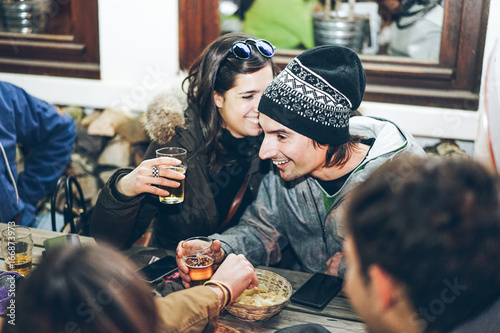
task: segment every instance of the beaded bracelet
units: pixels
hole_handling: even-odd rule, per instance
[[[205,286],[209,284],[215,285],[221,289],[223,293],[224,297],[224,299],[220,308],[220,311],[222,311],[229,303],[231,299],[230,300],[230,296],[228,296],[229,292],[225,286],[224,286],[220,283],[216,281],[208,280],[210,281],[206,281],[203,285]]]

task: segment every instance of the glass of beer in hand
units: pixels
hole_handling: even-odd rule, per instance
[[[169,166],[159,166],[159,168],[166,168],[180,173],[185,174],[187,166],[186,160],[187,156],[187,150],[182,148],[176,147],[167,147],[156,150],[156,157],[171,157],[177,159],[181,161],[181,165]],[[175,204],[183,202],[184,200],[185,179],[180,180],[174,180],[180,183],[180,187],[173,187],[159,186],[159,187],[167,190],[170,194],[167,196],[159,196],[159,201],[166,204]]]
[[[184,250],[183,261],[189,269],[189,274],[191,278],[190,286],[192,287],[200,285],[209,280],[213,274],[214,270],[215,255],[211,247],[212,245],[212,240],[207,237],[194,237],[188,239],[183,242],[182,246]]]
[[[32,263],[32,258],[33,242],[31,229],[27,227],[15,225],[9,225],[9,226],[1,232],[1,247],[3,256],[5,263],[6,271],[15,271],[26,277],[31,273]]]

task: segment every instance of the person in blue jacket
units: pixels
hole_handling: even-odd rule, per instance
[[[0,81],[0,192],[2,197],[0,201],[0,222],[14,221],[22,225],[36,227],[36,206],[38,202],[52,191],[59,177],[67,166],[74,148],[76,129],[73,118],[61,111],[56,107],[30,95],[22,89],[14,85]],[[24,162],[24,170],[18,174],[18,167],[16,163],[16,147],[18,143],[31,150]]]

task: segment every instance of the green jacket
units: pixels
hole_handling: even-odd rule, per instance
[[[250,8],[245,14],[243,32],[268,40],[278,48],[286,49],[305,48],[307,49],[315,46],[314,41],[312,13],[317,2],[313,0],[255,0]]]

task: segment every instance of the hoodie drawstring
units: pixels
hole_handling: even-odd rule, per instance
[[[13,186],[15,190],[16,196],[16,202],[19,203],[19,198],[17,186],[15,179],[13,176],[9,163],[9,161],[6,154],[3,146],[0,141],[0,148],[2,152],[3,156],[5,160],[7,169],[9,173],[10,177],[12,181]]]

